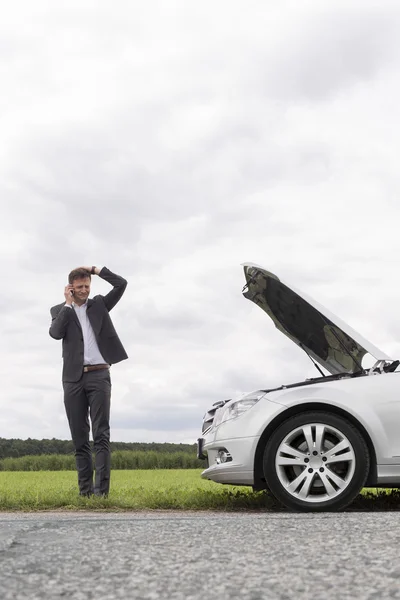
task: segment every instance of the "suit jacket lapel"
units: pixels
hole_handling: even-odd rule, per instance
[[[99,322],[98,315],[96,315],[96,311],[91,310],[94,304],[95,304],[93,300],[92,299],[88,299],[87,304],[87,316],[94,332],[97,339],[97,335],[99,330]]]
[[[75,307],[72,307],[73,317],[80,330],[82,331],[82,328],[78,317],[74,308]]]

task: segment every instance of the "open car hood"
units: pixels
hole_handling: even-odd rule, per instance
[[[389,361],[393,360],[378,348],[369,342],[344,322],[328,310],[305,294],[281,281],[277,276],[252,263],[243,264],[246,281],[243,291],[243,295],[263,309],[271,318],[278,329],[304,350],[316,361],[332,374],[343,373],[353,374],[362,371],[361,367],[364,356],[369,353],[377,360]]]

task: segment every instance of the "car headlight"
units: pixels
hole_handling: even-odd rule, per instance
[[[238,400],[234,402],[224,409],[223,407],[220,410],[221,415],[217,415],[216,422],[213,422],[215,426],[220,424],[226,421],[240,416],[252,407],[262,398],[267,394],[261,391],[249,394]]]

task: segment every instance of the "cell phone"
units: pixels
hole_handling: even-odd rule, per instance
[[[73,296],[74,296],[74,290],[70,290],[70,295]]]

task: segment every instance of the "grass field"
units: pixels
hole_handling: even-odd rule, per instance
[[[269,499],[263,494],[254,494],[250,488],[238,488],[231,486],[223,486],[207,481],[202,480],[200,476],[201,470],[191,469],[183,469],[169,470],[121,470],[111,471],[111,489],[108,498],[83,498],[78,495],[77,476],[73,471],[11,472],[0,472],[0,510],[4,510],[83,509],[118,509],[122,510],[165,509],[204,509],[225,509],[264,508]]]
[[[164,470],[114,470],[111,477],[111,490],[108,498],[81,498],[78,493],[76,472],[72,471],[10,472],[0,472],[0,511],[20,510],[24,511],[64,509],[109,510],[152,510],[159,509],[192,510],[222,510],[227,511],[280,509],[273,498],[264,492],[254,493],[251,488],[220,485],[200,479],[201,470],[189,469]],[[397,490],[390,493],[365,490],[357,499],[351,508],[361,510],[400,510],[400,495]]]

